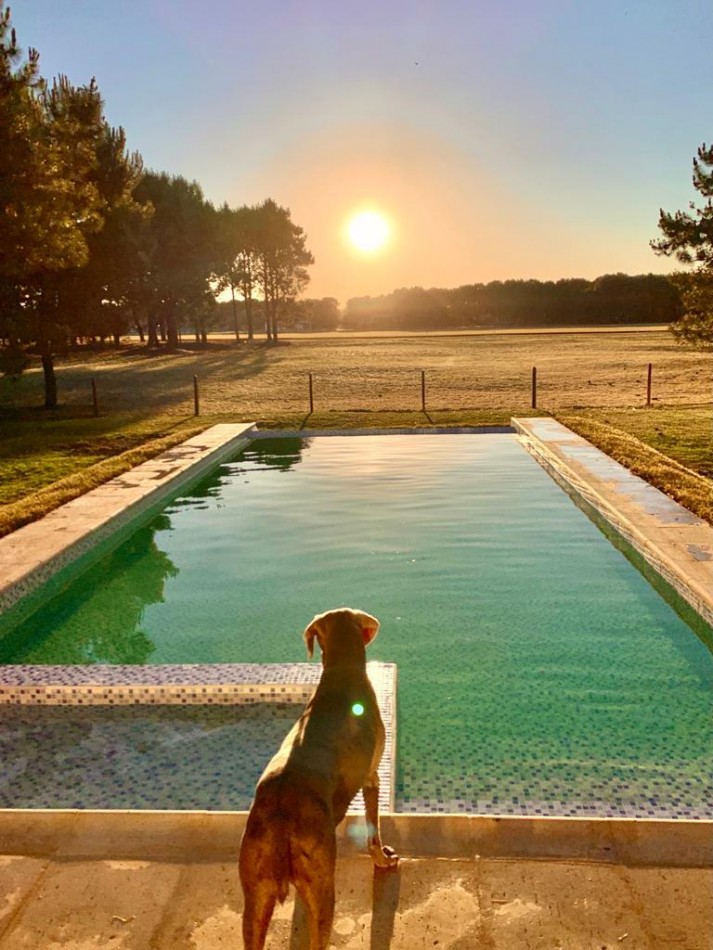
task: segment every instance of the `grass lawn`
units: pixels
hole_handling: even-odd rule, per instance
[[[58,366],[61,410],[50,415],[35,407],[41,402],[41,373],[33,370],[18,382],[0,380],[0,534],[4,534],[217,422],[256,421],[263,427],[294,429],[504,425],[515,415],[531,415],[531,367],[538,366],[538,405],[695,511],[712,521],[713,435],[710,355],[680,349],[666,331],[622,332],[395,337],[374,336],[310,338],[275,347],[218,344],[201,349],[149,356],[138,345],[96,354],[76,354]],[[654,408],[646,409],[646,363],[654,363]],[[89,417],[91,378],[96,378],[102,416]],[[193,417],[192,374],[200,377],[201,417]],[[315,411],[309,415],[307,373],[313,372]],[[426,370],[426,413],[421,411],[421,369]]]
[[[313,375],[314,408],[319,411],[418,411],[421,407],[421,370],[426,373],[426,406],[429,412],[512,408],[517,413],[530,408],[532,366],[538,370],[538,407],[548,411],[576,407],[640,407],[646,404],[647,365],[653,363],[653,403],[667,405],[705,403],[711,400],[711,355],[680,348],[666,329],[651,332],[537,333],[394,337],[340,334],[321,338],[294,339],[276,346],[219,343],[152,356],[138,344],[96,354],[76,354],[57,364],[59,399],[64,407],[88,410],[91,405],[91,378],[95,379],[101,413],[150,411],[185,416],[193,411],[193,375],[198,377],[202,412],[232,415],[236,418],[259,418],[285,412],[306,413],[309,408],[308,375]],[[17,382],[0,379],[0,407],[42,406],[42,374],[36,367]]]

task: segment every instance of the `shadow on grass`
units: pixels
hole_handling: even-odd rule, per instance
[[[193,375],[197,375],[200,383],[231,386],[258,376],[284,357],[278,345],[259,344],[230,345],[210,344],[202,349],[186,350],[151,349],[136,347],[126,351],[113,351],[100,360],[93,359],[94,354],[82,354],[83,359],[58,360],[56,366],[57,381],[60,406],[55,410],[43,409],[44,387],[42,372],[36,369],[23,375],[18,381],[0,378],[0,419],[21,417],[28,411],[37,412],[39,418],[60,418],[69,414],[73,418],[93,415],[91,380],[95,378],[100,415],[115,407],[127,412],[139,409],[131,400],[142,400],[143,404],[155,406],[157,411],[171,410],[193,399]]]

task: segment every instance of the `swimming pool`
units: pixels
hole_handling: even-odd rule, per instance
[[[709,716],[713,657],[680,618],[523,449],[512,433],[487,435],[383,436],[258,440],[142,528],[1,642],[3,663],[150,663],[287,662],[304,660],[301,630],[314,613],[346,602],[379,616],[383,628],[369,656],[399,665],[397,810],[526,814],[625,815],[700,817],[711,811],[712,734]]]

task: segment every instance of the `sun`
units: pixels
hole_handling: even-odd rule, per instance
[[[363,211],[356,214],[349,220],[347,232],[349,240],[354,247],[363,252],[371,253],[380,249],[389,238],[390,230],[387,219],[377,211]]]

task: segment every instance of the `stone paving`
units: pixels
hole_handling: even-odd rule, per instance
[[[399,871],[374,873],[367,857],[339,858],[337,869],[337,908],[330,947],[345,950],[589,950],[710,950],[713,942],[713,871],[709,869],[649,867],[530,860],[403,858]],[[87,950],[214,950],[241,947],[242,898],[235,861],[165,862],[111,858],[87,861],[9,855],[0,857],[0,947],[4,950],[25,950],[29,948]],[[276,909],[265,950],[307,950],[303,917],[291,891],[286,904]]]

